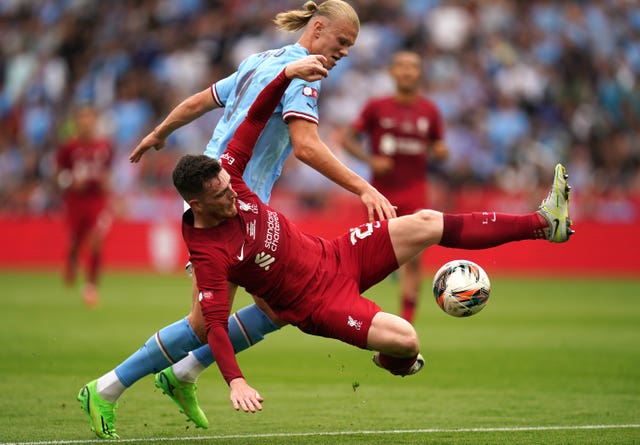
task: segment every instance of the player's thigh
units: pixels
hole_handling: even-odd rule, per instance
[[[273,323],[280,327],[284,326],[288,323],[280,318],[263,299],[253,294],[252,296],[257,307],[261,309]]]
[[[389,220],[389,234],[398,264],[404,264],[418,254],[427,247],[438,243],[442,237],[443,223],[443,217],[442,213],[432,210],[422,210],[413,214],[396,218]]]

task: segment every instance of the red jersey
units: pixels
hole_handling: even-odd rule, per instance
[[[113,157],[113,151],[112,146],[108,140],[98,139],[87,141],[77,139],[73,139],[61,146],[57,153],[56,159],[59,170],[68,170],[76,182],[82,184],[81,188],[70,189],[66,190],[65,195],[69,196],[85,198],[96,197],[104,197],[106,193],[103,182],[104,172],[110,170]]]
[[[301,233],[284,215],[265,204],[248,187],[241,178],[257,139],[290,82],[282,72],[258,97],[234,135],[220,159],[223,168],[230,174],[232,187],[236,191],[238,214],[215,227],[202,229],[193,227],[193,213],[189,209],[183,216],[182,231],[195,272],[200,293],[199,297],[208,333],[208,341],[221,371],[227,382],[242,376],[227,334],[227,322],[230,309],[227,290],[227,280],[244,287],[249,293],[262,297],[287,322],[295,324],[309,315],[317,304],[307,294],[311,281],[319,267],[325,247],[330,243],[321,238]]]
[[[418,182],[424,182],[427,168],[427,155],[431,142],[444,138],[444,125],[440,114],[435,104],[423,97],[419,97],[411,104],[399,103],[395,97],[385,97],[370,100],[363,109],[359,117],[353,124],[353,128],[368,135],[370,139],[372,154],[392,157],[394,161],[394,170],[386,175],[373,178],[372,185],[386,195],[399,191],[405,191]]]

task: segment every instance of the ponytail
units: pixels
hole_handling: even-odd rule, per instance
[[[313,0],[309,0],[303,5],[302,9],[294,10],[278,13],[275,18],[274,22],[280,30],[295,32],[305,27],[314,15],[326,17],[331,20],[336,19],[344,19],[349,20],[359,31],[360,25],[359,20],[356,13],[350,5],[342,0],[326,0],[318,6]]]

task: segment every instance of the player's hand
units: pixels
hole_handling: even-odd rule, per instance
[[[285,74],[289,79],[300,78],[310,82],[320,80],[323,78],[328,76],[328,70],[324,67],[324,63],[326,63],[326,58],[321,55],[310,55],[289,64],[285,68]]]
[[[135,163],[139,162],[144,153],[148,150],[152,148],[158,151],[164,147],[166,142],[165,139],[159,138],[153,130],[152,132],[147,135],[142,140],[133,150],[130,154],[129,157],[130,162]]]
[[[370,223],[376,219],[381,220],[397,217],[395,208],[379,191],[372,186],[369,186],[360,196],[361,200],[367,208],[368,216]]]
[[[258,410],[262,411],[262,405],[263,399],[256,390],[247,384],[244,378],[236,378],[231,381],[229,385],[230,387],[230,399],[236,412],[241,409],[245,412],[250,412],[254,413]]]

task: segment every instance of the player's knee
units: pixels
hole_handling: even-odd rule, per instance
[[[427,224],[435,222],[441,219],[442,216],[441,212],[429,209],[423,209],[414,213],[412,216],[418,219],[423,223]]]
[[[402,325],[396,325],[396,330],[394,338],[394,355],[400,357],[413,357],[419,353],[419,339],[415,328],[408,322],[400,318]]]
[[[398,354],[403,357],[413,357],[418,354],[419,350],[419,340],[416,331],[412,330],[401,336],[399,340],[398,348]]]

